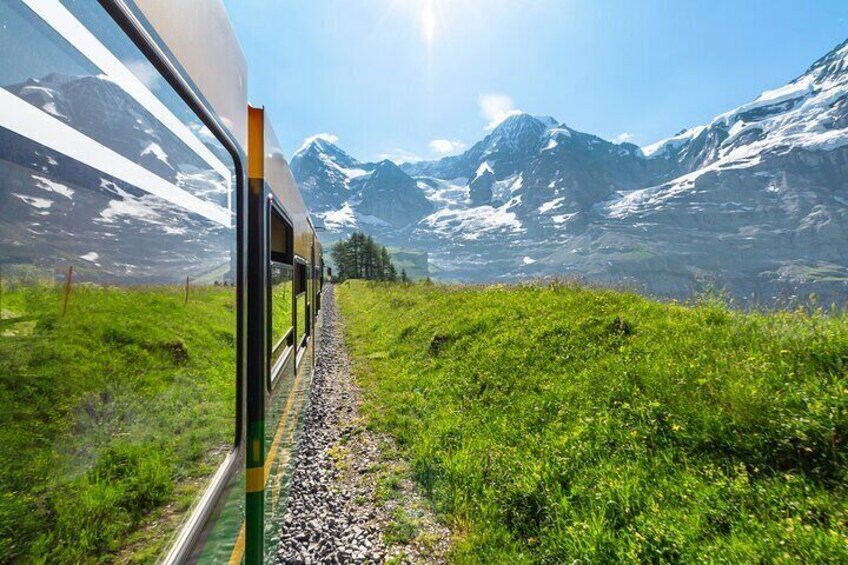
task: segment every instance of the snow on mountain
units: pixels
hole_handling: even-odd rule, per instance
[[[168,160],[168,156],[159,144],[151,142],[140,154],[143,157],[147,155],[151,155],[162,162],[169,167],[171,166]]]
[[[17,193],[12,193],[12,197],[13,196],[28,204],[34,208],[42,210],[44,209],[48,209],[53,205],[53,201],[48,199],[28,196]]]
[[[698,137],[702,132],[706,130],[706,126],[701,126],[685,130],[669,138],[661,140],[652,144],[645,146],[640,149],[640,154],[647,158],[663,157],[668,158],[673,155],[673,151],[678,150]]]
[[[480,166],[475,173],[475,177],[479,177],[487,173],[495,174],[494,172],[490,166],[489,166],[488,162],[484,161]]]
[[[321,138],[315,138],[296,152],[292,158],[290,163],[293,174],[298,182],[307,204],[316,214],[340,210],[350,197],[351,181],[368,173],[355,159],[329,141]]]
[[[486,206],[470,208],[458,208],[454,209],[446,208],[437,211],[421,221],[420,228],[430,229],[437,235],[447,237],[458,237],[463,240],[470,241],[479,239],[483,234],[500,233],[519,233],[523,231],[523,227],[515,213],[509,211],[509,205],[498,207]]]
[[[75,191],[63,184],[38,175],[32,175],[32,179],[37,187],[48,192],[56,193],[68,199],[72,199]]]
[[[356,215],[352,207],[349,203],[345,203],[339,210],[328,211],[320,215],[325,229],[335,232],[345,229],[355,229],[357,226]]]
[[[564,197],[559,197],[561,198],[556,198],[543,204],[537,209],[540,214],[544,214],[548,212],[557,208],[561,204],[562,204],[565,199]]]

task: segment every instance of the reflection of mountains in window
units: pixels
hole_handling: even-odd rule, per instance
[[[116,84],[102,76],[71,76],[52,73],[40,79],[31,79],[23,83],[7,86],[7,90],[158,175],[199,198],[226,207],[230,188],[218,173]],[[217,145],[206,143],[210,148]]]
[[[0,263],[51,267],[57,264],[73,265],[84,279],[113,284],[172,283],[183,281],[187,275],[196,283],[233,283],[233,249],[235,245],[233,231],[121,181],[6,129],[0,127],[0,177],[4,180],[0,196],[0,240],[15,244],[0,246]]]
[[[33,77],[44,76],[53,72],[78,76],[99,74],[99,69],[20,0],[9,0],[0,3],[0,19],[4,24],[0,38],[0,46],[4,55],[0,60],[0,85],[4,86],[24,82]]]
[[[51,14],[50,24],[19,0],[13,0],[0,5],[0,19],[5,25],[0,36],[0,43],[4,56],[0,62],[0,82],[5,89],[50,115],[195,196],[223,207],[228,207],[232,161],[226,150],[199,120],[97,2],[79,2],[64,6],[70,11],[65,14]],[[88,37],[90,41],[75,41],[76,37],[65,38],[59,31]]]

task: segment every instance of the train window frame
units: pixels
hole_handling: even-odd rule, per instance
[[[245,221],[246,205],[246,152],[233,133],[227,127],[153,26],[136,5],[120,0],[98,0],[99,4],[142,55],[156,70],[162,78],[223,147],[232,161],[234,174],[231,198],[235,236],[236,284],[235,370],[233,384],[235,388],[235,417],[231,450],[212,475],[199,497],[164,549],[162,563],[170,564],[182,562],[190,558],[216,510],[233,477],[243,470],[242,459],[246,436],[246,375],[245,342],[248,333],[246,311],[246,268],[247,225]]]
[[[292,294],[295,298],[295,302],[293,311],[294,315],[295,339],[297,343],[296,348],[298,352],[306,348],[310,334],[309,305],[308,295],[309,295],[308,279],[309,271],[309,262],[299,256],[295,256],[294,275],[294,286],[298,291]],[[303,335],[298,335],[297,328],[299,321],[297,318],[297,308],[296,299],[304,294],[305,310],[304,331]]]
[[[295,274],[294,237],[294,226],[290,216],[283,205],[273,193],[269,191],[268,196],[268,208],[267,212],[268,224],[267,234],[268,242],[267,248],[268,252],[267,262],[269,266],[274,262],[290,266],[292,270],[291,316],[289,321],[290,325],[288,332],[283,336],[277,344],[273,344],[273,303],[271,279],[271,269],[268,270],[267,298],[268,331],[268,345],[270,368],[268,374],[267,389],[269,393],[273,392],[280,380],[284,368],[288,363],[295,349],[296,326],[295,321],[296,295],[294,291]],[[275,219],[281,225],[285,235],[286,248],[284,252],[273,252],[273,231]],[[273,361],[273,355],[284,339],[287,343],[284,350],[277,359]]]
[[[234,452],[244,445],[245,436],[245,407],[246,363],[244,359],[244,345],[247,335],[246,320],[246,275],[247,225],[245,220],[247,207],[247,157],[246,150],[215,111],[211,103],[200,90],[147,18],[138,7],[121,0],[97,0],[104,9],[195,115],[224,147],[233,161],[235,171],[232,197],[237,246],[235,252],[238,265],[236,285],[237,291],[237,326],[236,330],[237,356],[236,434],[234,440]]]

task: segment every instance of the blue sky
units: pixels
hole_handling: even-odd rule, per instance
[[[289,157],[308,136],[324,133],[338,139],[338,144],[359,159],[437,158],[480,140],[492,123],[514,109],[551,116],[577,129],[612,139],[627,139],[639,145],[647,144],[703,122],[801,74],[814,60],[848,37],[848,0],[224,0],[248,61],[250,101],[266,107]]]

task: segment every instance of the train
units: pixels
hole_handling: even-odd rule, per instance
[[[248,65],[220,0],[165,2],[158,0],[4,0],[0,5],[2,51],[0,101],[0,346],[4,470],[0,474],[0,562],[58,562],[263,563],[273,557],[297,426],[297,412],[308,396],[327,276],[321,243],[265,109],[247,102]]]

